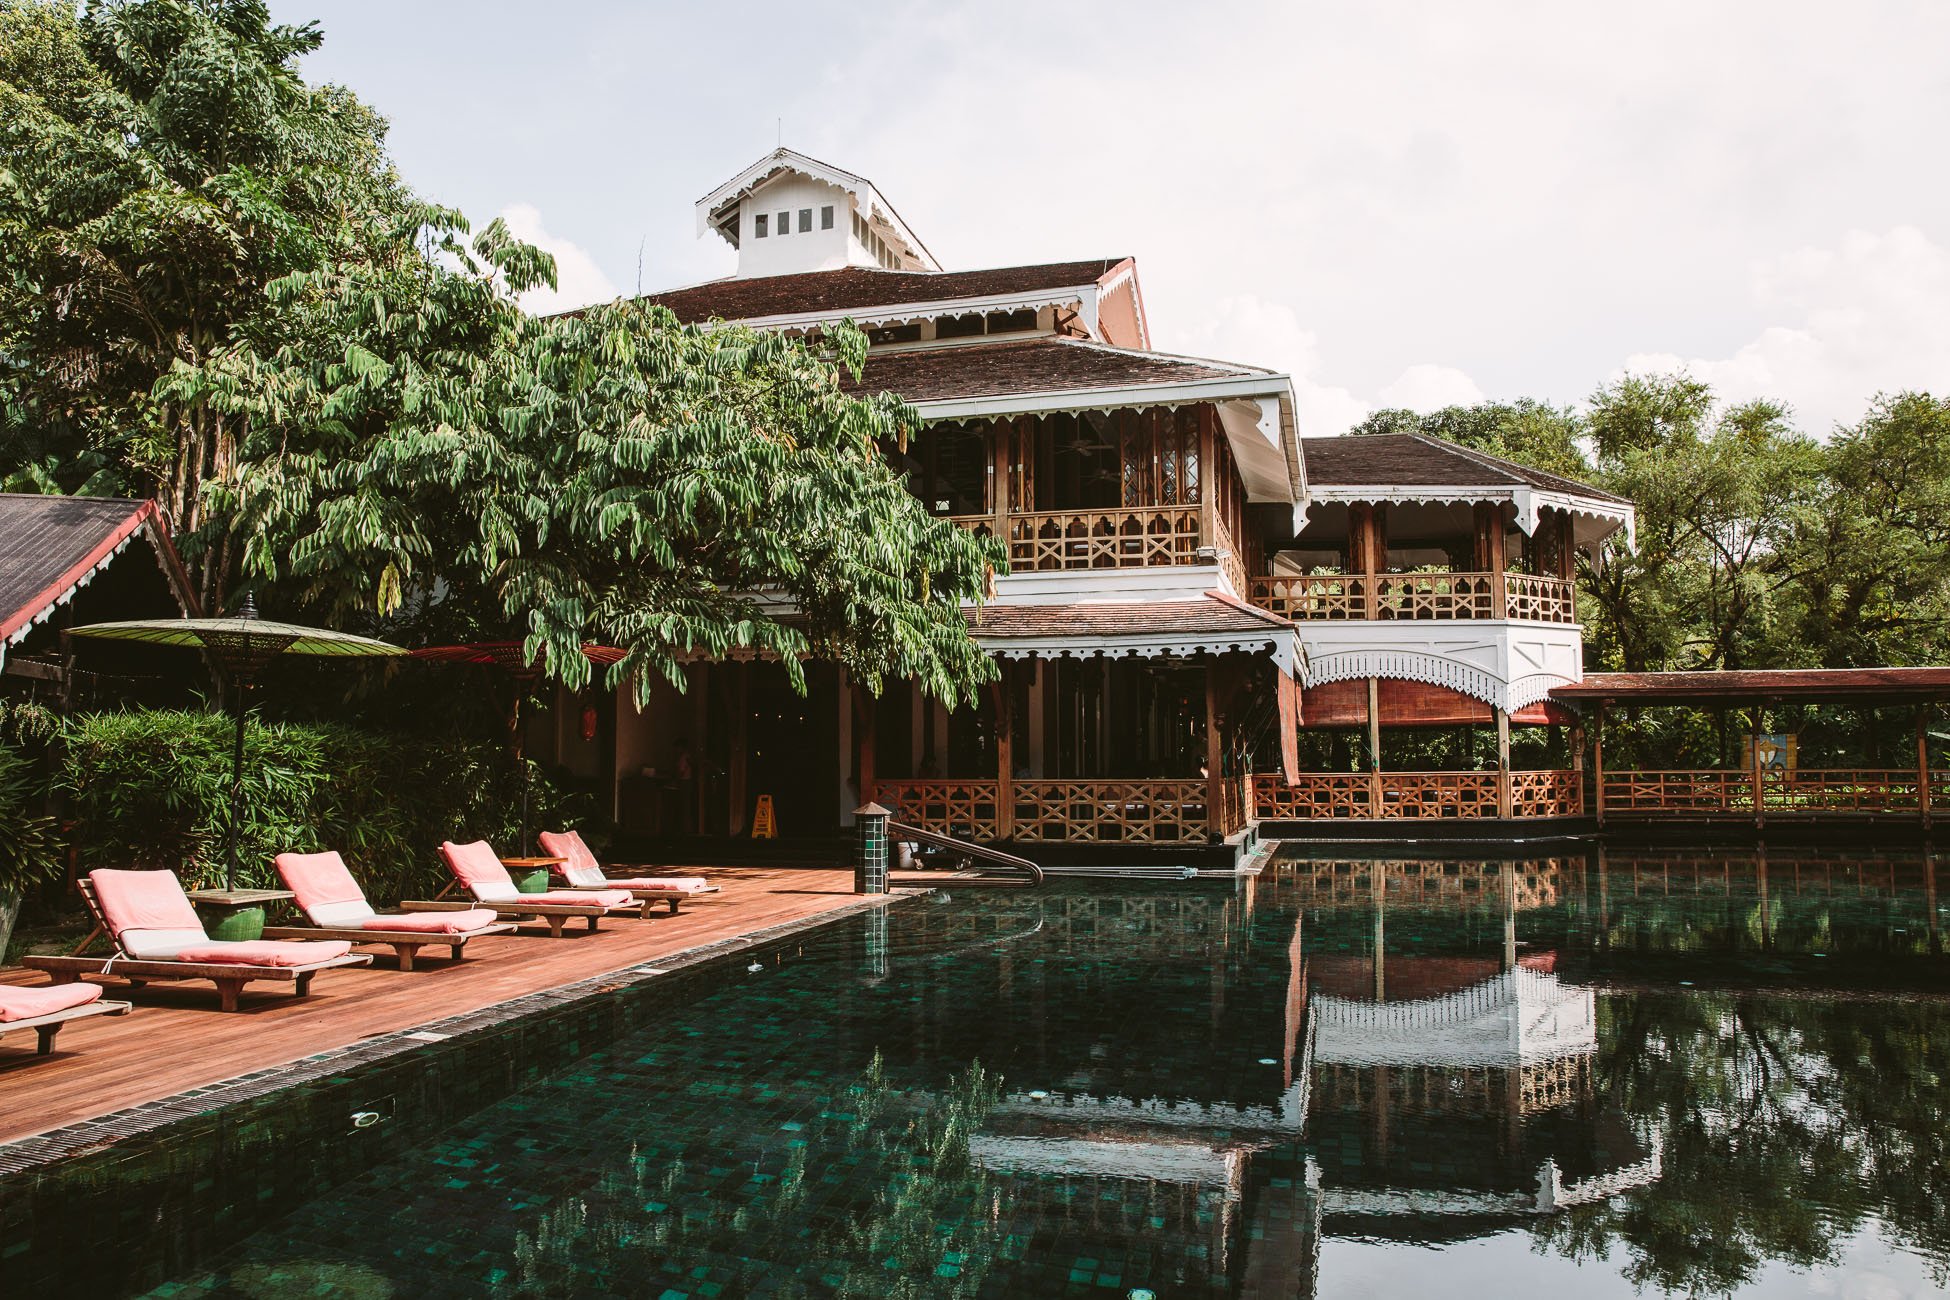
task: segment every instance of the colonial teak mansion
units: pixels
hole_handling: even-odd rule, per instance
[[[697,665],[690,692],[661,691],[644,711],[608,695],[562,702],[536,752],[611,783],[623,831],[644,836],[746,834],[765,795],[783,837],[833,835],[871,798],[910,822],[958,836],[1028,845],[1238,845],[1260,825],[1547,820],[1603,818],[1608,777],[1590,772],[1583,720],[1606,694],[1572,703],[1585,677],[1574,577],[1577,555],[1634,526],[1632,503],[1596,488],[1424,436],[1309,437],[1297,424],[1290,378],[1256,367],[1153,350],[1137,263],[1128,257],[972,270],[946,270],[869,180],[782,148],[745,168],[696,203],[698,228],[737,250],[735,275],[649,296],[688,323],[730,322],[799,333],[851,318],[873,343],[858,389],[898,393],[926,422],[899,465],[930,510],[1007,543],[1010,570],[970,617],[974,637],[1002,668],[979,708],[954,711],[898,685],[876,699],[829,665],[810,666],[808,696],[793,693],[778,665],[754,659]],[[1388,771],[1391,728],[1449,737],[1444,770]],[[1547,761],[1512,765],[1512,730],[1545,727],[1551,743],[1516,747]],[[1746,798],[1723,789],[1721,814],[1758,817],[1759,768]],[[1620,816],[1633,804],[1630,782],[1612,788]]]

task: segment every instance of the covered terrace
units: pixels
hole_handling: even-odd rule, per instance
[[[1588,713],[1592,740],[1593,812],[1599,824],[1651,819],[1750,822],[1758,829],[1774,819],[1913,817],[1928,829],[1938,808],[1950,806],[1950,771],[1931,767],[1929,722],[1939,704],[1950,695],[1950,667],[1745,670],[1589,674],[1579,683],[1554,688],[1550,698]],[[1744,727],[1736,746],[1721,745],[1722,754],[1739,758],[1714,767],[1646,768],[1607,765],[1605,753],[1606,718],[1660,707],[1701,709],[1716,717],[1723,738],[1737,725]],[[1889,762],[1887,744],[1856,766],[1811,765],[1795,729],[1770,730],[1817,705],[1906,713],[1905,762]]]

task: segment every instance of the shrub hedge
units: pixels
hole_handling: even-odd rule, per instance
[[[272,859],[277,852],[337,849],[376,904],[432,895],[448,882],[437,852],[440,841],[485,838],[512,851],[519,831],[520,773],[502,745],[492,741],[396,735],[337,724],[259,723],[247,725],[244,768],[245,791],[237,886],[277,887]],[[225,716],[197,711],[153,710],[85,715],[69,721],[59,745],[58,773],[81,869],[141,866],[173,868],[191,888],[221,881],[227,825],[234,722]],[[537,775],[531,797],[530,831],[563,823],[587,825],[595,800]]]

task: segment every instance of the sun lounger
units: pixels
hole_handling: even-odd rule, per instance
[[[276,868],[310,925],[270,927],[263,932],[267,938],[344,940],[354,944],[377,943],[391,946],[397,954],[401,971],[411,971],[420,947],[448,947],[452,960],[461,960],[467,940],[484,935],[509,932],[517,928],[491,909],[477,908],[461,911],[428,911],[386,915],[375,912],[337,851],[314,854],[282,853],[274,859]]]
[[[604,871],[577,831],[570,830],[560,833],[542,832],[538,838],[545,853],[565,860],[558,870],[566,882],[564,888],[569,892],[623,889],[642,902],[642,914],[647,918],[656,902],[667,902],[670,913],[676,914],[682,901],[721,890],[701,877],[669,877],[613,876]]]
[[[102,1000],[103,986],[91,983],[75,982],[41,987],[0,986],[0,1037],[17,1030],[32,1029],[37,1033],[39,1055],[51,1054],[59,1030],[73,1020],[102,1015],[119,1015],[129,1012],[129,1002]]]
[[[595,931],[602,917],[635,905],[632,896],[625,891],[521,893],[490,845],[483,840],[466,844],[442,843],[441,853],[454,877],[471,895],[475,902],[404,901],[400,906],[407,912],[459,911],[477,907],[487,908],[508,919],[540,918],[548,924],[551,937],[561,937],[566,921],[579,917],[587,919],[589,931]]]
[[[84,900],[118,950],[110,957],[28,955],[21,964],[49,972],[57,984],[70,984],[85,974],[119,975],[138,987],[150,980],[210,979],[218,986],[224,1011],[236,1011],[243,986],[258,981],[290,982],[297,997],[308,996],[312,977],[323,969],[370,964],[371,956],[350,953],[350,944],[342,941],[211,941],[173,872],[158,870],[96,870],[79,883]]]

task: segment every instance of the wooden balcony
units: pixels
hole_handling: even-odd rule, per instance
[[[1575,584],[1572,580],[1505,572],[1426,572],[1398,574],[1330,574],[1254,577],[1250,582],[1250,600],[1257,606],[1296,621],[1499,619],[1575,624]]]
[[[1288,784],[1280,774],[1256,774],[1251,778],[1252,816],[1261,821],[1371,821],[1492,819],[1499,816],[1499,777],[1496,771],[1429,771],[1368,773],[1301,773],[1297,784]],[[1584,812],[1581,775],[1573,770],[1511,771],[1509,816],[1523,818],[1572,818]]]
[[[1195,564],[1201,544],[1201,511],[1198,505],[1017,513],[1005,516],[1011,572],[1034,572],[1087,569],[1108,569]],[[954,516],[956,524],[985,536],[996,536],[996,520],[992,515]]]

